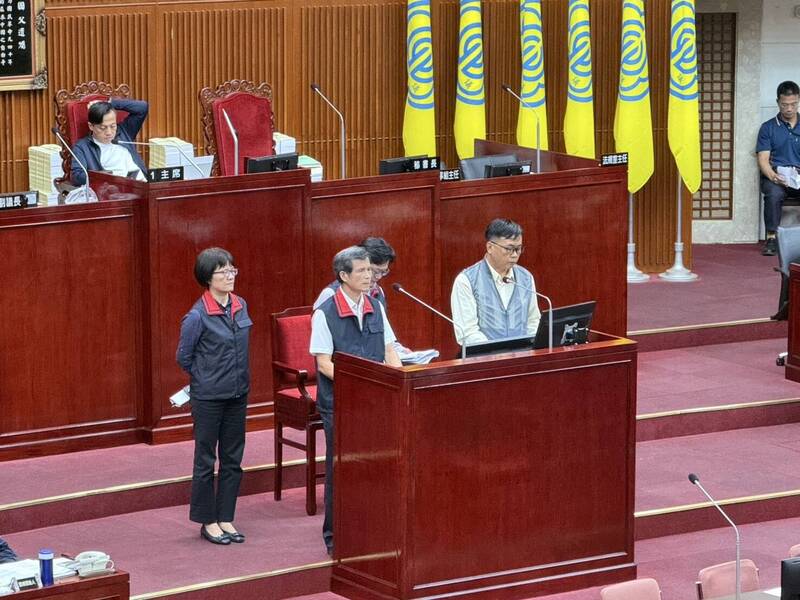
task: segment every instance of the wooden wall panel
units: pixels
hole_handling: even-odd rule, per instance
[[[0,138],[0,192],[27,188],[27,146],[51,141],[52,97],[56,90],[90,79],[129,84],[134,94],[150,101],[152,110],[143,136],[175,135],[192,142],[199,151],[203,146],[197,92],[201,87],[237,77],[269,82],[274,88],[277,128],[298,137],[299,150],[322,160],[328,178],[339,177],[338,120],[325,104],[308,89],[314,81],[342,108],[348,120],[348,176],[375,175],[379,158],[402,155],[402,123],[405,94],[405,0],[172,0],[145,0],[132,5],[122,0],[52,0],[47,3],[49,90],[3,93],[0,97],[0,117],[7,126]],[[671,264],[675,222],[675,171],[666,143],[666,123],[669,40],[669,0],[647,0],[646,5],[656,151],[656,174],[638,195],[635,231],[642,269],[659,271]],[[518,0],[483,0],[487,104],[487,138],[513,143],[517,114],[517,103],[500,89],[501,82],[520,88]],[[591,4],[597,153],[614,151],[613,126],[619,57],[621,0],[594,0]],[[432,0],[439,152],[448,164],[456,164],[452,131],[458,30],[458,0]],[[562,125],[565,106],[567,22],[567,0],[543,0],[549,141],[552,150],[563,151]],[[690,242],[691,202],[684,208],[684,242]]]

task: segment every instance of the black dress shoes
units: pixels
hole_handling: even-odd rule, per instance
[[[237,532],[225,532],[224,534],[228,536],[231,542],[236,543],[245,543],[245,535],[240,532],[236,531]]]
[[[229,545],[232,540],[228,533],[223,532],[220,536],[214,536],[209,533],[206,528],[205,525],[201,525],[200,533],[201,537],[212,543],[222,545]]]

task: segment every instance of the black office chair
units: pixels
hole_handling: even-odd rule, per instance
[[[779,298],[778,312],[770,318],[777,321],[788,319],[789,303],[789,268],[791,263],[800,261],[800,224],[789,227],[779,226],[776,231],[778,252],[777,253],[779,266],[774,269],[781,274],[781,288]],[[783,352],[778,355],[775,363],[779,366],[784,366],[787,353]]]

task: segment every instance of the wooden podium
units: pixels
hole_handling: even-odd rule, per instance
[[[336,408],[334,528],[335,554],[331,591],[352,598],[406,598],[465,596],[490,593],[492,597],[528,597],[636,578],[633,525],[635,456],[636,344],[629,340],[593,332],[593,342],[580,346],[479,357],[397,369],[337,353],[335,388]]]

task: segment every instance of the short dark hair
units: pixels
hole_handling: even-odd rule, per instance
[[[520,224],[508,219],[495,219],[486,227],[485,234],[485,239],[488,241],[494,238],[514,239],[522,235],[523,230]]]
[[[396,258],[396,254],[393,248],[383,238],[375,237],[368,237],[362,241],[359,245],[367,251],[371,264],[377,264],[392,263]]]
[[[194,270],[194,274],[197,281],[201,286],[207,289],[212,278],[214,271],[229,264],[235,266],[234,258],[231,253],[224,249],[217,247],[212,247],[203,250],[197,256]]]
[[[339,274],[342,271],[349,274],[352,273],[354,260],[370,260],[369,254],[366,249],[361,246],[351,246],[340,251],[333,257],[333,270],[338,282],[342,281]]]
[[[88,110],[88,119],[89,123],[96,125],[102,124],[104,117],[110,112],[115,111],[111,103],[103,101],[98,101],[91,105]]]
[[[788,80],[779,84],[777,88],[777,98],[780,98],[781,96],[800,95],[800,88],[796,82]]]

